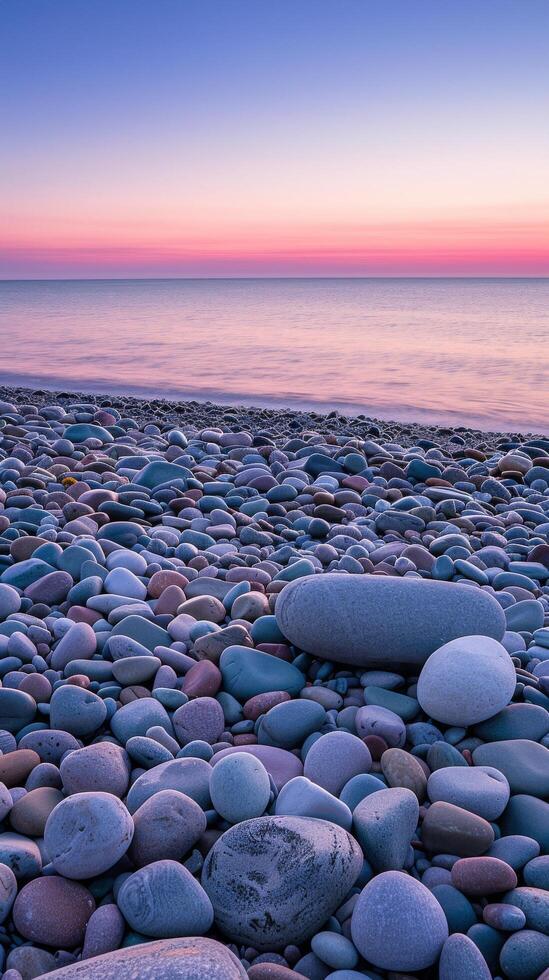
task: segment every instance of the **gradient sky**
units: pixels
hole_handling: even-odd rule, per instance
[[[0,5],[0,278],[285,275],[549,275],[549,75],[547,64],[548,0],[4,0]]]

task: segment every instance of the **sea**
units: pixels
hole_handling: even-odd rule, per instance
[[[246,405],[285,406],[401,420],[506,431],[528,431],[549,434],[549,278],[260,278],[254,279],[165,279],[0,281],[0,383],[86,392],[125,393]]]

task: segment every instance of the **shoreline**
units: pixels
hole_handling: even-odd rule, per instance
[[[251,405],[219,402],[192,398],[162,398],[152,394],[148,397],[127,392],[89,391],[76,390],[70,387],[58,388],[0,383],[0,401],[33,403],[39,407],[56,402],[64,404],[76,401],[104,407],[109,406],[127,411],[141,423],[151,420],[151,416],[158,412],[163,423],[172,422],[182,424],[245,424],[252,428],[275,425],[280,438],[310,429],[324,434],[358,436],[371,436],[386,440],[399,440],[403,446],[413,446],[418,439],[431,439],[443,445],[456,443],[452,437],[459,436],[465,445],[473,439],[484,449],[497,449],[502,440],[520,443],[536,439],[549,440],[549,436],[541,432],[518,430],[489,430],[463,424],[451,424],[403,419],[384,419],[373,415],[344,413],[336,409],[323,411],[287,406]]]

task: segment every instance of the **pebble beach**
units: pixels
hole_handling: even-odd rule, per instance
[[[549,980],[549,437],[538,433],[500,432],[312,412],[2,386],[0,398],[0,980],[153,980],[405,980]]]

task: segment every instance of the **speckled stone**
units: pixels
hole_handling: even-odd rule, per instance
[[[127,947],[95,958],[66,966],[48,973],[50,980],[112,980],[114,976],[119,980],[158,980],[160,976],[165,980],[246,980],[247,973],[237,958],[227,947],[211,939],[193,937],[164,940]]]
[[[362,866],[362,853],[356,841],[343,829],[329,822],[299,817],[274,816],[246,821],[231,828],[218,840],[206,858],[202,875],[202,883],[213,904],[216,924],[229,938],[239,943],[246,943],[260,950],[279,949],[290,943],[298,944],[314,934],[339,905],[356,880]]]
[[[455,934],[447,938],[442,950],[439,963],[439,980],[491,980],[492,975],[488,966],[480,951],[473,941],[465,935]]]
[[[13,908],[14,923],[18,931],[24,938],[53,948],[73,949],[82,945],[87,923],[95,908],[95,901],[89,890],[79,883],[54,876],[48,876],[33,880],[24,886],[19,893]]]
[[[67,794],[98,791],[110,793],[120,798],[126,793],[129,783],[130,766],[127,753],[119,746],[107,740],[77,749],[64,756],[60,765],[60,773],[64,789]]]

